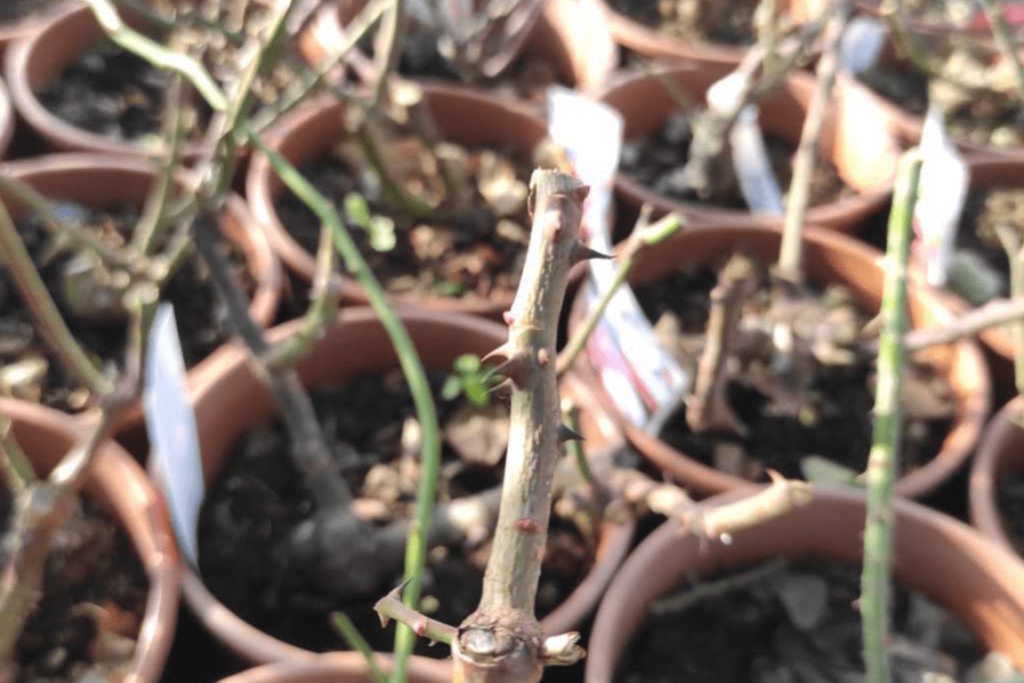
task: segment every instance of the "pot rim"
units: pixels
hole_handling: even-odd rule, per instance
[[[16,119],[10,95],[9,90],[2,80],[0,80],[0,160],[5,159],[14,134]]]
[[[215,597],[190,568],[183,567],[183,590],[185,601],[206,629],[235,653],[251,661],[261,663],[306,659],[314,654],[275,638],[242,620]],[[593,610],[604,590],[631,546],[634,522],[629,519],[623,522],[606,522],[601,525],[601,537],[594,566],[581,584],[554,610],[541,623],[546,632],[563,632],[571,629]],[[490,337],[496,347],[507,339],[507,327],[486,319],[459,313],[432,312],[409,307],[398,309],[403,321],[414,341],[419,330],[456,328],[448,339],[461,339],[467,336]],[[245,351],[236,347],[225,347],[204,362],[209,366],[201,386],[193,386],[192,405],[197,415],[204,413],[204,408],[218,401],[222,386],[238,377],[253,375]],[[347,331],[341,342],[353,338],[352,327],[380,329],[381,325],[374,311],[368,307],[352,307],[341,310],[335,323],[319,344],[331,344],[330,334]],[[269,343],[275,343],[301,330],[302,320],[294,320],[269,330],[267,335]],[[222,426],[222,421],[214,419],[206,429],[200,423],[199,438],[208,445],[210,440],[203,438],[213,426]],[[237,434],[218,437],[224,444],[237,440]],[[218,449],[203,448],[206,454]]]
[[[53,51],[53,45],[62,43],[52,35],[65,30],[68,26],[75,27],[77,33],[95,34],[98,42],[104,34],[89,5],[71,3],[42,20],[35,30],[9,45],[4,55],[4,74],[14,109],[38,133],[58,150],[103,153],[143,157],[159,153],[159,149],[151,149],[137,141],[119,140],[80,128],[58,117],[42,104],[29,77],[30,66],[42,55]],[[212,149],[208,139],[186,143],[181,148],[181,155],[185,160],[196,159]],[[60,68],[67,66],[81,53],[75,52]]]
[[[699,540],[682,533],[674,520],[662,524],[634,550],[607,591],[594,622],[585,674],[586,683],[610,683],[620,655],[627,649],[632,635],[643,621],[648,604],[693,570],[696,561],[710,573],[720,564],[751,562],[770,557],[829,557],[836,560],[860,562],[863,552],[864,491],[814,486],[811,503],[780,518],[735,534],[729,547],[717,540]],[[1024,565],[1013,555],[980,535],[976,530],[948,516],[907,499],[893,497],[892,508],[896,529],[893,551],[894,575],[951,609],[989,649],[1001,651],[1010,656],[1018,667],[1024,665]],[[751,489],[720,494],[706,503],[716,505],[750,495]]]
[[[1000,477],[1006,472],[1024,469],[1024,452],[1020,447],[1024,432],[1019,425],[1024,423],[1024,396],[1018,395],[1009,401],[993,418],[988,424],[970,471],[968,494],[971,524],[982,534],[1008,551],[1017,554],[1015,545],[1002,521],[1003,517],[998,504],[998,486]]]
[[[274,322],[284,285],[282,268],[262,230],[258,229],[245,201],[232,191],[227,195],[226,212],[237,226],[221,227],[222,234],[243,252],[247,266],[257,283],[248,310],[255,321],[264,329]],[[159,169],[143,157],[89,152],[57,152],[3,163],[0,168],[5,173],[30,184],[36,180],[68,174],[91,174],[90,181],[96,181],[96,174],[115,172],[129,173],[156,178]],[[193,182],[195,175],[183,170],[176,173],[178,185],[185,186]]]
[[[316,270],[315,256],[300,245],[281,222],[275,203],[282,190],[266,156],[259,151],[253,155],[246,178],[246,193],[251,213],[264,230],[274,251],[291,271],[308,283]],[[425,99],[456,100],[466,107],[486,108],[517,120],[524,126],[535,126],[538,142],[547,135],[547,124],[526,104],[491,95],[478,89],[434,81],[415,81],[422,89]],[[265,134],[265,141],[269,149],[280,151],[282,146],[302,139],[307,129],[321,120],[344,116],[345,104],[331,97],[318,97],[288,113]],[[405,307],[418,307],[439,311],[466,313],[497,319],[511,306],[515,292],[506,292],[484,298],[468,298],[408,295],[388,295],[396,304]],[[368,297],[359,282],[347,276],[338,276],[334,280],[346,304],[368,304]],[[488,117],[476,117],[476,124],[491,125]],[[308,156],[284,153],[285,157],[294,163],[296,157]]]
[[[957,415],[940,451],[922,467],[899,478],[894,485],[894,494],[911,498],[918,498],[932,491],[965,465],[978,442],[991,409],[991,377],[982,352],[976,342],[966,338],[946,347],[954,350],[945,374],[969,376],[974,385],[957,389],[957,383],[952,383],[958,397]],[[751,486],[752,482],[723,472],[698,462],[632,424],[615,406],[600,383],[590,359],[584,354],[573,368],[594,390],[595,394],[609,413],[615,417],[628,439],[649,461],[666,470],[697,492],[711,494]],[[860,263],[881,269],[885,254],[853,238],[833,231],[807,226],[802,233],[804,241],[841,254],[840,263]],[[743,235],[758,235],[780,241],[782,228],[722,223],[717,225],[705,224],[690,227],[670,239],[678,244],[717,234],[728,234],[736,245],[744,244]],[[930,318],[951,319],[952,315],[939,292],[919,283],[910,285],[910,301],[919,303]],[[582,298],[578,296],[571,304],[570,335],[582,318]]]
[[[220,683],[373,683],[366,660],[362,653],[345,651],[314,655],[293,661],[283,661],[257,666],[221,679]],[[412,655],[409,660],[409,683],[451,683],[451,672],[442,660]],[[376,663],[385,674],[389,675],[393,669],[393,659],[388,655],[375,653]]]
[[[867,108],[876,116],[880,130],[884,130],[888,140],[888,165],[892,171],[886,182],[856,191],[844,175],[842,168],[863,168],[865,164],[844,151],[843,141],[851,134],[839,134],[845,125],[842,120],[854,121],[852,114],[837,120],[833,125],[831,162],[836,168],[846,187],[854,190],[855,194],[807,208],[806,223],[846,233],[855,231],[863,219],[883,209],[891,195],[895,176],[897,144],[898,118],[881,105],[880,99],[853,78],[840,74],[836,80],[834,98],[850,98],[850,107]],[[740,222],[771,227],[783,225],[784,217],[752,214],[749,210],[724,208],[671,198],[653,191],[618,170],[614,182],[616,193],[620,201],[638,208],[645,203],[655,207],[655,217],[675,210],[695,223]],[[663,63],[648,71],[622,71],[595,97],[618,110],[609,100],[623,90],[654,79],[679,79],[693,73],[697,77],[708,68],[698,62]],[[778,96],[793,100],[804,116],[815,89],[815,78],[810,74],[798,71],[790,74],[777,88]],[[719,65],[711,65],[724,77],[729,71]],[[819,149],[826,143],[819,139]]]
[[[159,679],[174,639],[180,595],[178,554],[170,519],[163,497],[153,486],[140,466],[121,448],[108,437],[96,451],[85,485],[96,494],[106,498],[115,517],[131,539],[133,547],[142,564],[150,584],[143,618],[138,633],[130,678],[141,683],[156,683]],[[86,433],[87,425],[84,421],[38,404],[0,397],[0,413],[11,419],[15,427],[50,433],[68,449]],[[25,446],[26,453],[36,466],[40,456]]]

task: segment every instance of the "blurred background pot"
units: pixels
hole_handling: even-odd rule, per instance
[[[895,494],[915,498],[931,492],[965,465],[979,439],[991,406],[991,377],[982,352],[974,341],[964,340],[950,346],[930,348],[920,357],[935,366],[951,385],[955,398],[955,417],[940,450],[926,464],[902,477],[895,484]],[[782,233],[777,228],[724,224],[697,226],[686,229],[637,257],[629,284],[635,286],[660,280],[687,264],[717,264],[738,251],[751,254],[765,264],[776,261]],[[879,310],[884,278],[884,254],[852,238],[831,231],[807,227],[803,230],[804,272],[807,282],[819,286],[834,283],[845,285],[863,311],[872,314]],[[712,494],[747,486],[752,482],[702,464],[633,424],[613,403],[600,383],[591,360],[584,355],[574,366],[591,384],[609,411],[618,419],[628,439],[649,462],[672,476],[693,493]],[[953,319],[953,314],[937,292],[924,286],[912,286],[909,293],[909,311],[912,327],[940,325]],[[582,297],[575,298],[570,316],[570,331],[583,319]]]
[[[112,441],[106,441],[98,448],[84,482],[84,494],[99,502],[111,512],[127,533],[149,581],[149,586],[143,619],[139,626],[131,668],[126,678],[141,683],[156,683],[160,678],[174,637],[180,596],[178,558],[169,516],[163,501],[137,463]],[[60,412],[35,404],[0,397],[0,414],[12,420],[13,435],[32,463],[38,476],[47,476],[83,434],[81,421]]]
[[[599,0],[544,0],[542,9],[518,50],[520,54],[547,60],[555,67],[558,77],[568,85],[584,93],[591,93],[602,87],[618,63],[618,49],[609,31]],[[305,32],[299,36],[299,49],[309,64],[316,64],[332,52],[333,47],[344,41],[344,28],[366,5],[365,0],[335,0],[324,5]]]
[[[681,532],[677,522],[666,522],[640,544],[623,565],[601,603],[589,641],[585,678],[586,683],[612,683],[620,658],[639,629],[653,600],[666,594],[688,576],[711,577],[728,567],[777,558],[822,558],[857,564],[862,563],[865,505],[863,492],[814,486],[812,503],[733,535],[729,546],[717,540],[699,539]],[[1004,653],[1020,669],[1024,664],[1024,566],[1015,556],[982,537],[976,530],[952,518],[911,501],[895,498],[892,502],[893,526],[892,573],[905,587],[922,593],[956,616],[989,650]],[[714,506],[750,493],[751,491],[726,493],[705,503]]]
[[[824,121],[819,144],[821,156],[832,163],[844,184],[855,192],[854,196],[808,207],[805,222],[845,232],[853,231],[858,223],[883,208],[889,198],[900,149],[891,127],[891,122],[865,87],[840,74]],[[711,85],[731,72],[731,67],[696,63],[676,66],[657,67],[655,72],[623,76],[600,95],[602,101],[623,114],[625,140],[640,138],[657,132],[671,115],[684,109],[665,85],[665,80],[675,85],[693,104],[704,106],[706,92]],[[694,201],[685,201],[658,194],[629,177],[620,170],[615,181],[616,193],[622,204],[637,212],[645,202],[653,205],[656,215],[676,211],[692,221],[727,220],[734,223],[744,221],[754,225],[782,225],[782,217],[751,214],[748,210],[732,210]],[[760,102],[759,123],[764,135],[775,134],[795,147],[799,142],[806,113],[815,85],[815,78],[796,71]],[[784,195],[789,188],[780,187]]]
[[[421,85],[425,101],[433,120],[438,125],[441,138],[465,146],[490,146],[513,151],[531,159],[535,147],[547,137],[547,124],[530,110],[513,102],[469,88],[434,83]],[[332,99],[318,99],[285,116],[265,137],[267,144],[294,165],[323,158],[335,145],[346,137],[345,105]],[[310,282],[315,271],[315,258],[292,235],[278,213],[276,203],[286,190],[264,155],[256,154],[251,162],[246,182],[246,193],[253,216],[265,230],[272,247],[289,269],[304,281]],[[404,305],[413,305],[433,310],[475,314],[496,319],[511,305],[514,291],[499,291],[488,297],[460,297],[396,295],[393,300]],[[343,303],[364,305],[368,300],[361,286],[353,279],[342,275],[340,282]]]
[[[1002,480],[1007,477],[1024,471],[1024,397],[1018,396],[1007,403],[989,422],[972,466],[969,482],[969,498],[971,523],[984,535],[994,542],[1012,552],[1019,553],[1018,547],[1010,535],[1015,521],[1007,518],[1001,508],[999,499]]]

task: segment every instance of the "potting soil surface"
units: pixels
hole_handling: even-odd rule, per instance
[[[316,578],[325,568],[304,562],[291,551],[289,540],[295,527],[314,513],[313,505],[287,454],[288,442],[281,425],[276,421],[250,431],[235,444],[226,465],[204,501],[199,522],[199,561],[204,581],[213,594],[245,621],[281,640],[307,649],[322,651],[348,648],[331,625],[331,612],[344,611],[375,650],[389,652],[393,645],[393,625],[383,629],[372,605],[402,580],[401,552],[393,566],[372,566],[381,584],[361,597],[340,597]],[[403,424],[415,414],[407,387],[399,370],[381,374],[363,375],[338,388],[312,390],[312,398],[339,471],[358,498],[372,498],[389,510],[388,519],[410,518],[418,479],[418,453],[402,455]],[[476,608],[480,597],[483,567],[489,552],[488,542],[472,547],[440,547],[430,550],[422,595],[436,598],[437,606],[430,616],[457,625]],[[537,596],[538,615],[543,616],[564,600],[587,572],[594,557],[574,526],[553,516],[546,557]],[[443,444],[439,503],[494,487],[500,483],[501,469],[459,460],[446,440]],[[443,431],[453,418],[460,403],[441,400],[439,389],[445,373],[429,373]],[[430,647],[422,638],[417,644],[417,653],[442,658],[450,654],[446,646]]]
[[[90,671],[100,680],[120,680],[133,659],[135,642],[147,602],[149,581],[126,533],[108,513],[91,501],[84,499],[81,506],[58,533],[45,566],[42,599],[25,626],[16,646],[18,668],[14,683],[69,682],[86,680]],[[11,498],[4,493],[0,498],[0,529],[7,529],[12,520]],[[0,545],[0,566],[7,566],[9,548]]]
[[[6,268],[0,272],[0,360],[4,366],[6,391],[65,411],[76,412],[84,407],[86,396],[78,381],[50,351]],[[64,272],[74,257],[66,251],[53,251],[53,239],[37,218],[17,220],[18,232],[75,339],[96,359],[123,367],[128,331],[124,319],[100,304],[107,299],[102,292],[90,294],[87,289],[94,280],[88,275],[67,280],[73,284],[65,285]],[[198,255],[188,258],[162,289],[162,300],[173,304],[186,367],[191,367],[229,339],[227,314]],[[77,217],[82,226],[97,226],[100,235],[111,246],[123,244],[124,236],[138,223],[137,207],[125,207],[99,212],[77,204],[63,203],[64,210]],[[239,249],[229,248],[235,269],[247,291],[253,291],[254,285],[246,270]],[[68,292],[86,302],[81,309],[68,306]],[[88,310],[93,317],[75,316],[75,310]]]
[[[683,171],[689,157],[689,149],[692,142],[692,124],[694,113],[680,112],[671,116],[654,134],[625,141],[620,160],[620,170],[637,183],[658,194],[679,201],[697,201],[718,208],[746,210],[747,205],[739,189],[731,164],[721,174],[709,173],[711,186],[707,197],[700,197],[684,180]],[[834,165],[819,154],[810,186],[809,206],[816,206],[854,195],[854,191],[845,185]],[[792,175],[792,158],[796,148],[793,144],[774,134],[766,133],[764,139],[774,176],[785,198]]]
[[[513,210],[496,211],[477,190],[477,174],[482,173],[482,158],[491,153],[468,150],[469,159],[465,165],[473,198],[469,207],[452,212],[450,198],[441,204],[435,217],[415,220],[382,201],[370,201],[371,212],[393,219],[394,238],[389,248],[374,245],[370,231],[349,222],[349,230],[372,271],[388,292],[410,296],[437,296],[470,299],[486,299],[499,293],[510,295],[516,287],[528,243],[529,219],[526,214],[525,193],[520,204],[513,199],[520,195],[516,187],[525,191],[532,169],[529,160],[498,154],[496,164],[516,175],[504,178],[511,190],[500,200],[514,206]],[[362,191],[350,167],[335,155],[299,164],[299,171],[341,209],[348,193]],[[294,238],[310,253],[316,253],[321,223],[309,209],[290,192],[285,192],[276,204],[280,220]],[[419,169],[410,172],[410,187],[422,176]],[[424,185],[438,184],[439,177],[425,179]]]
[[[78,128],[121,141],[136,141],[147,137],[160,135],[165,92],[169,82],[167,73],[151,65],[142,58],[105,39],[83,52],[56,77],[39,90],[37,95],[41,103],[56,116]]]
[[[615,683],[771,683],[781,681],[815,681],[858,680],[863,675],[861,615],[854,604],[860,596],[860,566],[827,560],[775,561],[730,568],[703,578],[699,576],[655,603],[642,628],[638,630],[619,662]],[[941,672],[953,680],[973,680],[963,674],[985,655],[972,635],[956,619],[919,594],[908,592],[897,581],[892,588],[891,664],[894,682],[926,681],[925,671]]]
[[[682,453],[709,466],[719,466],[733,475],[766,482],[768,467],[790,478],[803,478],[803,460],[814,455],[839,464],[856,474],[864,471],[873,436],[871,413],[874,403],[872,383],[873,362],[869,357],[847,364],[815,365],[810,386],[803,393],[788,385],[789,379],[773,376],[775,371],[762,369],[755,375],[749,368],[730,373],[726,386],[726,400],[747,431],[743,434],[716,432],[694,433],[687,424],[685,401],[663,427],[659,437]],[[687,356],[681,359],[695,372],[702,347],[709,307],[709,293],[718,280],[714,270],[702,267],[686,267],[656,282],[634,287],[644,313],[655,324],[664,313],[677,316],[680,334],[670,333]],[[942,416],[931,419],[911,419],[908,414],[902,433],[900,469],[903,474],[915,470],[937,454],[951,426],[951,412],[938,411]],[[858,330],[868,318],[856,312],[842,290],[833,289],[817,296],[828,296],[833,303],[822,307],[819,318],[823,324],[848,325],[852,314]],[[934,376],[934,369],[909,363],[914,375],[921,376],[923,390],[932,394],[926,403],[937,403],[941,410],[950,404],[949,386]],[[769,303],[767,289],[762,289],[745,309],[743,321],[757,320]],[[780,388],[782,398],[801,401],[796,408],[773,409],[777,401],[764,391],[765,381],[773,388]],[[764,372],[769,379],[755,382]]]

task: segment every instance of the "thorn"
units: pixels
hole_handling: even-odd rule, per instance
[[[513,325],[515,321],[515,317],[513,315],[511,310],[507,310],[502,313],[502,318],[505,323],[509,326]]]
[[[486,354],[481,358],[481,362],[486,362],[492,360],[496,360],[500,359],[501,361],[506,362],[511,358],[511,350],[507,342],[506,342]]]
[[[521,356],[509,358],[495,367],[492,372],[493,374],[504,375],[511,383],[517,387],[522,387],[525,381],[526,365]],[[506,384],[506,382],[502,382],[499,386]]]
[[[573,248],[570,261],[574,264],[587,260],[594,259],[609,259],[613,258],[611,255],[605,254],[592,249],[581,242],[576,242]]]
[[[561,445],[568,441],[577,441],[581,442],[585,440],[583,436],[571,428],[564,424],[560,424],[558,428],[558,440]]]
[[[589,196],[590,186],[586,185],[581,185],[570,191],[570,196],[577,201],[581,203]]]
[[[550,359],[550,354],[547,349],[543,348],[538,350],[537,357],[538,364],[542,367],[546,366]]]
[[[378,611],[378,617],[382,628],[386,628],[391,620],[388,616]]]
[[[428,625],[426,621],[423,620],[416,622],[412,629],[417,636],[421,637],[426,634],[428,629]]]

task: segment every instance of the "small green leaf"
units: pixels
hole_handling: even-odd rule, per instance
[[[484,406],[488,405],[490,398],[490,394],[487,386],[482,382],[478,376],[474,376],[467,379],[464,386],[467,397],[474,403],[480,406]]]
[[[458,397],[462,390],[462,386],[463,384],[461,378],[455,375],[450,375],[446,380],[441,391],[442,398],[449,401],[453,400]]]
[[[391,251],[396,245],[395,225],[393,220],[385,216],[379,215],[375,215],[371,217],[369,225],[366,229],[369,235],[371,248],[379,252],[384,252]]]
[[[369,230],[371,221],[371,214],[369,206],[365,199],[359,193],[351,192],[344,196],[344,211],[347,220],[358,225],[364,229]]]
[[[458,374],[465,375],[469,375],[479,372],[481,365],[480,358],[474,354],[462,354],[454,360],[453,367]]]

